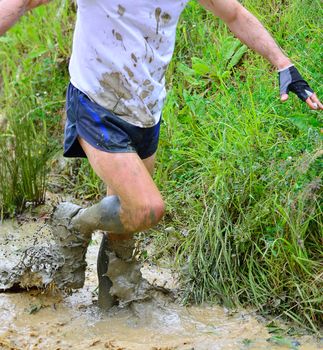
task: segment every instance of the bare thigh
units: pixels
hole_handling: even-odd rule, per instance
[[[153,175],[155,166],[155,162],[156,154],[153,155],[141,161],[143,162],[143,163],[146,168],[151,176]],[[124,240],[131,239],[133,235],[131,234],[125,234],[123,235],[110,233],[109,235],[109,239],[114,240]],[[116,195],[117,193],[110,187],[108,187],[107,190],[107,195]]]
[[[92,167],[97,174],[111,190],[116,195],[119,197],[121,205],[121,219],[125,227],[132,227],[137,226],[138,230],[148,228],[156,224],[164,214],[164,204],[160,192],[153,181],[150,173],[153,172],[154,156],[142,161],[136,153],[111,153],[100,151],[89,144],[83,139],[79,138],[80,143],[87,156]]]
[[[153,175],[155,166],[156,153],[151,156],[145,159],[142,159],[142,162],[152,178]],[[115,195],[117,194],[115,190],[110,186],[107,186],[107,195]]]

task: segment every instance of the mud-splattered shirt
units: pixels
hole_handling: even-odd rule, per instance
[[[165,72],[173,54],[178,18],[189,0],[78,0],[77,22],[74,35],[73,50],[70,65],[71,83],[95,102],[113,112],[131,124],[142,127],[150,127],[158,123],[166,95],[165,88]]]

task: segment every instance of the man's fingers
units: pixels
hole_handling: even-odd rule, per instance
[[[317,108],[316,104],[313,103],[310,97],[306,100],[306,102],[310,108],[310,109],[314,110],[318,109]]]
[[[306,102],[308,105],[312,110],[323,110],[323,105],[317,97],[315,93],[312,93],[311,96],[306,99]],[[281,101],[284,102],[288,100],[289,96],[288,94],[282,94],[281,97]]]
[[[315,93],[313,93],[313,95],[311,97],[312,102],[317,105],[317,109],[323,110],[321,109],[323,109],[323,105],[317,97]]]
[[[322,104],[317,97],[315,93],[313,93],[306,101],[306,102],[312,110],[316,110],[320,109],[321,110],[323,109],[323,105]]]
[[[281,101],[284,102],[288,100],[289,96],[288,94],[282,94],[281,97]]]

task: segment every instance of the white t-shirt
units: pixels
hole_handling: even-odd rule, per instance
[[[78,6],[76,26],[74,34],[73,51],[69,67],[72,84],[84,93],[92,100],[103,107],[113,112],[131,124],[142,127],[151,127],[158,123],[166,95],[165,88],[165,72],[173,54],[176,34],[176,28],[180,14],[189,0],[78,0]]]

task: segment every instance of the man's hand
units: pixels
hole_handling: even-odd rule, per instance
[[[248,11],[236,0],[199,0],[202,6],[209,10],[215,15],[222,19],[236,36],[238,38],[250,48],[257,52],[269,61],[280,71],[281,85],[281,99],[284,103],[288,98],[288,92],[291,91],[295,93],[308,104],[311,109],[322,109],[322,105],[313,91],[300,75],[287,56],[282,51],[272,37],[255,16]]]
[[[323,110],[323,105],[319,100],[314,92],[307,83],[302,77],[294,65],[288,67],[279,71],[279,77],[280,89],[281,101],[284,102],[289,98],[288,93],[291,92],[295,93],[298,97],[307,103],[311,109],[315,110],[319,109]]]

